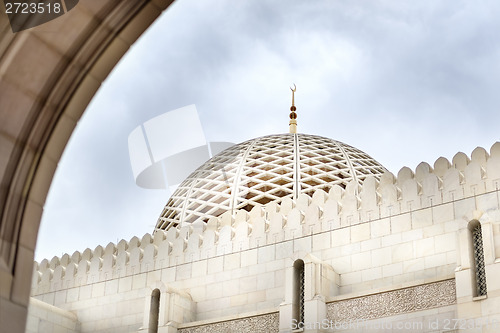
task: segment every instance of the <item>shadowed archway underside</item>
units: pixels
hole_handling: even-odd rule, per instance
[[[8,18],[3,10],[0,14],[0,314],[1,332],[24,332],[36,240],[44,203],[55,171],[63,151],[78,121],[92,98],[104,80],[119,60],[136,40],[174,0],[85,0],[61,17],[39,26],[16,33],[12,33]]]

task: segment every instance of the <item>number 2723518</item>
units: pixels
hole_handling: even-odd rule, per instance
[[[16,2],[12,3],[8,2],[6,4],[6,13],[9,14],[28,14],[28,13],[32,14],[39,13],[37,14],[48,13],[56,13],[56,14],[60,13],[62,9],[61,4],[56,2],[54,3],[49,2],[47,3],[38,3]]]

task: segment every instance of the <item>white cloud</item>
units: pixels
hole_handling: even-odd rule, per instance
[[[498,138],[500,95],[496,92],[500,79],[499,2],[493,0],[480,2],[423,0],[419,1],[216,1],[183,0],[175,2],[137,43],[107,80],[83,118],[62,160],[47,203],[42,225],[37,258],[94,245],[151,231],[169,193],[143,190],[136,188],[128,161],[127,136],[134,128],[153,117],[185,105],[196,104],[208,140],[238,142],[257,136],[287,131],[291,84],[296,82],[299,131],[331,137],[364,150],[395,173],[405,164],[413,168],[422,160],[431,164],[441,155],[451,159],[458,150],[469,154],[478,144],[488,149]]]

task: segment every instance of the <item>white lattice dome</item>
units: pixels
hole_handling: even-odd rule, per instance
[[[212,158],[191,174],[175,191],[167,203],[158,220],[156,228],[165,230],[184,222],[192,223],[198,220],[207,221],[210,217],[219,216],[225,212],[237,209],[245,209],[249,211],[256,205],[263,205],[272,201],[280,201],[286,197],[296,197],[300,193],[311,195],[318,189],[328,190],[334,185],[346,186],[353,179],[361,184],[367,176],[372,175],[378,178],[385,172],[385,168],[370,156],[363,152],[344,143],[327,138],[313,135],[285,134],[264,136],[232,146]]]

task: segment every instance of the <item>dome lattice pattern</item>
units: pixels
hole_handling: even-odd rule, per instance
[[[215,156],[192,173],[176,190],[167,203],[158,220],[156,228],[165,230],[184,222],[191,223],[199,220],[206,221],[211,217],[217,217],[227,211],[233,211],[237,209],[245,209],[249,211],[255,206],[262,205],[275,200],[279,202],[286,197],[296,198],[300,192],[311,195],[318,189],[328,190],[334,185],[345,187],[353,179],[361,184],[367,176],[372,175],[378,178],[385,172],[385,168],[364,152],[341,142],[318,136],[301,134],[281,134],[261,137],[231,147]]]

